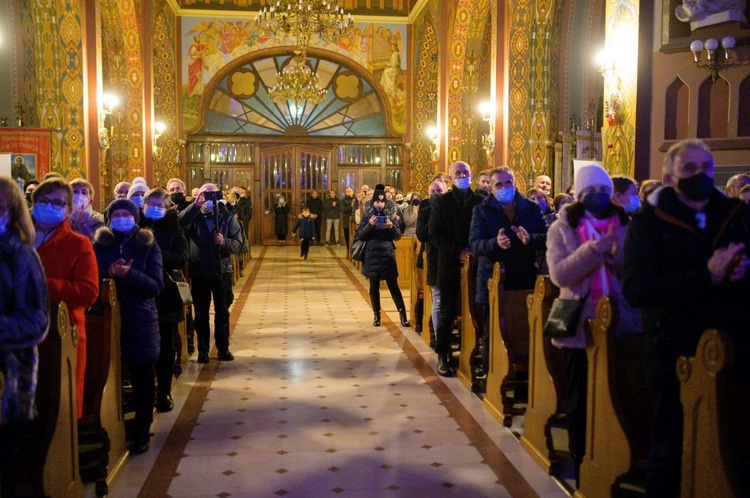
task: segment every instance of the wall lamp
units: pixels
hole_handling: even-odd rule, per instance
[[[157,121],[153,123],[153,157],[158,160],[161,156],[161,148],[158,144],[159,139],[166,130],[166,126],[162,121]]]
[[[438,144],[439,140],[438,130],[436,126],[431,126],[426,129],[426,136],[430,142],[431,159],[433,163],[437,163],[439,156]]]
[[[721,71],[728,68],[737,66],[741,64],[729,62],[732,57],[732,50],[735,46],[735,39],[731,36],[726,36],[721,41],[721,47],[723,50],[723,56],[720,56],[717,52],[719,48],[719,41],[713,38],[709,38],[704,42],[700,40],[691,41],[690,48],[694,56],[694,61],[697,67],[706,69],[711,73],[712,81],[716,81]],[[705,49],[707,53],[707,59],[705,62],[701,60],[701,52]]]
[[[605,82],[604,91],[605,109],[608,125],[613,126],[621,122],[623,117],[622,106],[623,97],[620,90],[622,71],[620,60],[610,51],[605,49],[597,53],[596,60]]]
[[[98,135],[100,148],[105,151],[110,148],[110,143],[113,133],[113,125],[108,128],[106,126],[106,120],[107,118],[119,104],[119,98],[115,95],[106,93],[102,95],[101,106],[98,113],[99,121],[99,131]]]
[[[492,102],[485,102],[479,105],[479,111],[483,121],[487,122],[489,126],[489,133],[482,135],[482,146],[489,157],[494,156],[495,144],[495,119]]]

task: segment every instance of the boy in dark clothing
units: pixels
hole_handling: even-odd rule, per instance
[[[315,240],[315,223],[312,217],[311,217],[309,209],[306,207],[302,209],[302,214],[298,217],[292,230],[296,237],[298,229],[299,231],[299,236],[301,240],[301,250],[300,257],[308,259],[309,248],[311,240]]]

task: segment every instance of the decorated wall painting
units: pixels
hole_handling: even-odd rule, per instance
[[[208,83],[215,74],[232,61],[248,53],[274,47],[289,45],[289,41],[283,37],[263,37],[254,28],[254,21],[230,19],[208,19],[185,17],[182,21],[182,61],[183,127],[188,133],[198,125],[200,100]],[[337,53],[353,60],[374,76],[374,80],[378,82],[387,96],[392,113],[392,126],[398,133],[406,133],[406,59],[404,55],[406,46],[406,27],[401,25],[357,23],[349,34],[334,44],[320,44],[315,47]]]

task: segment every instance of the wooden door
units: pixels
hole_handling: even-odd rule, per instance
[[[235,187],[246,187],[247,195],[252,196],[253,176],[254,176],[252,165],[235,166],[215,165],[210,168],[210,182],[216,185],[225,195]],[[253,223],[251,222],[249,227],[248,239],[252,244],[255,240]],[[255,216],[255,207],[256,199],[250,198],[253,204],[254,212],[253,216]]]
[[[320,198],[324,199],[329,186],[330,170],[330,150],[299,145],[265,148],[261,153],[261,202],[258,208],[262,213],[261,236],[263,244],[276,244],[274,207],[277,203],[279,198],[283,196],[289,209],[287,244],[295,242],[291,236],[291,232],[295,219],[299,214],[313,191],[317,191]]]

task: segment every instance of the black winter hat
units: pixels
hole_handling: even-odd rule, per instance
[[[139,209],[133,201],[128,199],[116,199],[108,206],[106,212],[108,221],[112,219],[112,214],[115,210],[122,209],[128,210],[133,216],[137,224],[139,220]]]
[[[379,200],[382,195],[382,201],[385,202],[386,200],[385,188],[383,184],[377,184],[375,187],[372,199],[372,202],[375,202]]]

